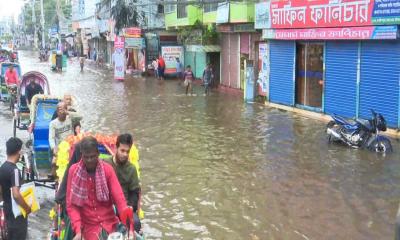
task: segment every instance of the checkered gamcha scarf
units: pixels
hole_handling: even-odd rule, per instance
[[[88,179],[88,173],[84,164],[83,160],[81,159],[78,164],[77,169],[73,177],[72,182],[71,202],[79,207],[83,206],[85,202],[88,198],[88,191],[87,187]],[[105,174],[103,162],[99,160],[95,172],[95,187],[97,200],[101,202],[105,202],[109,200],[109,191]]]

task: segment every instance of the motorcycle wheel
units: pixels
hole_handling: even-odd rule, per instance
[[[387,139],[380,139],[382,140],[375,141],[372,145],[372,150],[373,150],[378,153],[382,153],[391,152],[393,151],[392,146],[389,140]]]
[[[327,132],[327,130],[334,127],[336,123],[335,121],[331,121],[327,124],[326,129],[326,134]],[[330,143],[335,141],[335,140],[332,136],[331,134],[327,134],[327,138],[328,142]]]

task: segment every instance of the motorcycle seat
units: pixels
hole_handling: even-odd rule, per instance
[[[356,123],[357,122],[362,125],[366,127],[368,130],[372,130],[372,128],[371,124],[369,120],[361,119],[356,119]]]
[[[333,116],[333,117],[336,122],[343,126],[347,130],[351,131],[355,130],[359,128],[358,123],[353,121],[350,121],[340,116],[336,115]]]

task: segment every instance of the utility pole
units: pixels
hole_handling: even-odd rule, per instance
[[[37,33],[36,18],[35,13],[35,0],[32,0],[32,22],[34,26],[34,47],[37,48],[38,48],[38,44]]]
[[[44,26],[45,22],[44,17],[43,2],[43,0],[40,0],[41,8],[41,18],[42,34],[42,48],[46,47],[45,46],[45,30]]]

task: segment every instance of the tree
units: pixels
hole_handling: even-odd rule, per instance
[[[139,26],[139,22],[138,19],[144,19],[144,13],[138,11],[137,7],[133,4],[138,2],[136,1],[138,0],[130,0],[127,5],[125,0],[117,0],[116,4],[112,7],[111,12],[111,16],[115,21],[115,29],[116,33],[117,33],[125,27],[134,26]],[[108,0],[103,1],[108,3]]]
[[[56,7],[57,2],[53,0],[43,0],[43,5],[45,21],[45,27],[44,31],[58,24],[58,20]],[[34,30],[34,25],[32,21],[32,9],[31,2],[27,2],[24,6],[23,11],[25,23],[25,32],[28,33],[33,34]],[[62,12],[66,18],[71,18],[72,8],[71,3],[65,1],[61,1],[61,6]],[[40,21],[41,14],[40,9],[40,0],[35,0],[35,9],[36,25],[37,29],[41,28]]]

